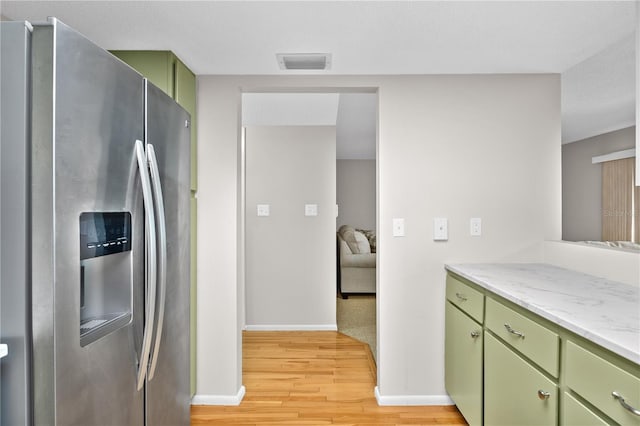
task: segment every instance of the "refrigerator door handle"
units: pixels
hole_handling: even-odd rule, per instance
[[[147,259],[147,285],[148,295],[146,299],[146,309],[141,356],[138,367],[137,378],[137,389],[141,390],[145,384],[145,380],[151,347],[151,343],[153,332],[153,323],[155,316],[155,312],[157,276],[157,251],[155,218],[152,191],[147,163],[147,159],[142,141],[136,139],[135,146],[138,166],[140,173],[141,182],[146,219],[148,228],[146,233]]]
[[[163,196],[158,167],[158,164],[154,148],[152,144],[147,144],[147,152],[149,160],[151,179],[157,216],[158,232],[159,263],[158,280],[159,289],[158,304],[158,317],[156,327],[154,347],[151,358],[151,363],[148,375],[148,381],[153,379],[157,363],[162,333],[164,317],[166,296],[167,254],[167,237]]]

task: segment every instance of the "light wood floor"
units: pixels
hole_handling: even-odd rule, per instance
[[[348,425],[458,425],[467,423],[454,406],[430,407],[403,406],[399,407],[378,407],[374,394],[374,387],[376,383],[376,368],[368,346],[348,336],[335,332],[244,332],[243,337],[243,380],[247,393],[238,407],[206,406],[193,406],[191,410],[192,425],[325,425],[329,424]]]

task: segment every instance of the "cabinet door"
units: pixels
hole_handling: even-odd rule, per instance
[[[485,424],[510,426],[517,425],[557,425],[558,392],[555,384],[504,344],[487,332],[484,339],[485,351],[484,413]]]
[[[448,301],[446,305],[445,342],[445,383],[447,391],[456,404],[458,408],[470,425],[482,425],[482,352],[483,338],[482,327]]]

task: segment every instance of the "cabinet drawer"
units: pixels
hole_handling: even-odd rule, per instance
[[[559,353],[559,338],[557,334],[490,298],[487,298],[486,311],[486,327],[507,343],[537,364],[554,377],[558,377]]]
[[[602,419],[566,392],[563,395],[563,404],[561,424],[565,426],[607,426],[608,424]]]
[[[465,284],[450,274],[447,275],[446,290],[447,299],[457,306],[472,317],[478,322],[482,323],[484,314],[484,295],[478,291]]]
[[[570,341],[567,341],[566,350],[566,383],[569,387],[611,418],[622,425],[640,425],[640,417],[625,409],[619,400],[613,397],[612,392],[616,392],[623,397],[625,402],[636,410],[640,410],[640,378],[630,374],[616,366]]]

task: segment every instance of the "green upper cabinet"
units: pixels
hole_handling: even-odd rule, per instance
[[[197,189],[197,154],[196,131],[197,127],[196,110],[196,79],[194,74],[180,61],[176,59],[175,66],[175,73],[174,90],[175,94],[174,99],[190,113],[191,117],[191,190],[195,192]]]
[[[196,77],[171,51],[110,51],[116,56],[146,77],[151,82],[170,96],[191,115],[191,190],[195,192],[197,188],[197,147],[196,130],[197,126],[196,111]]]

